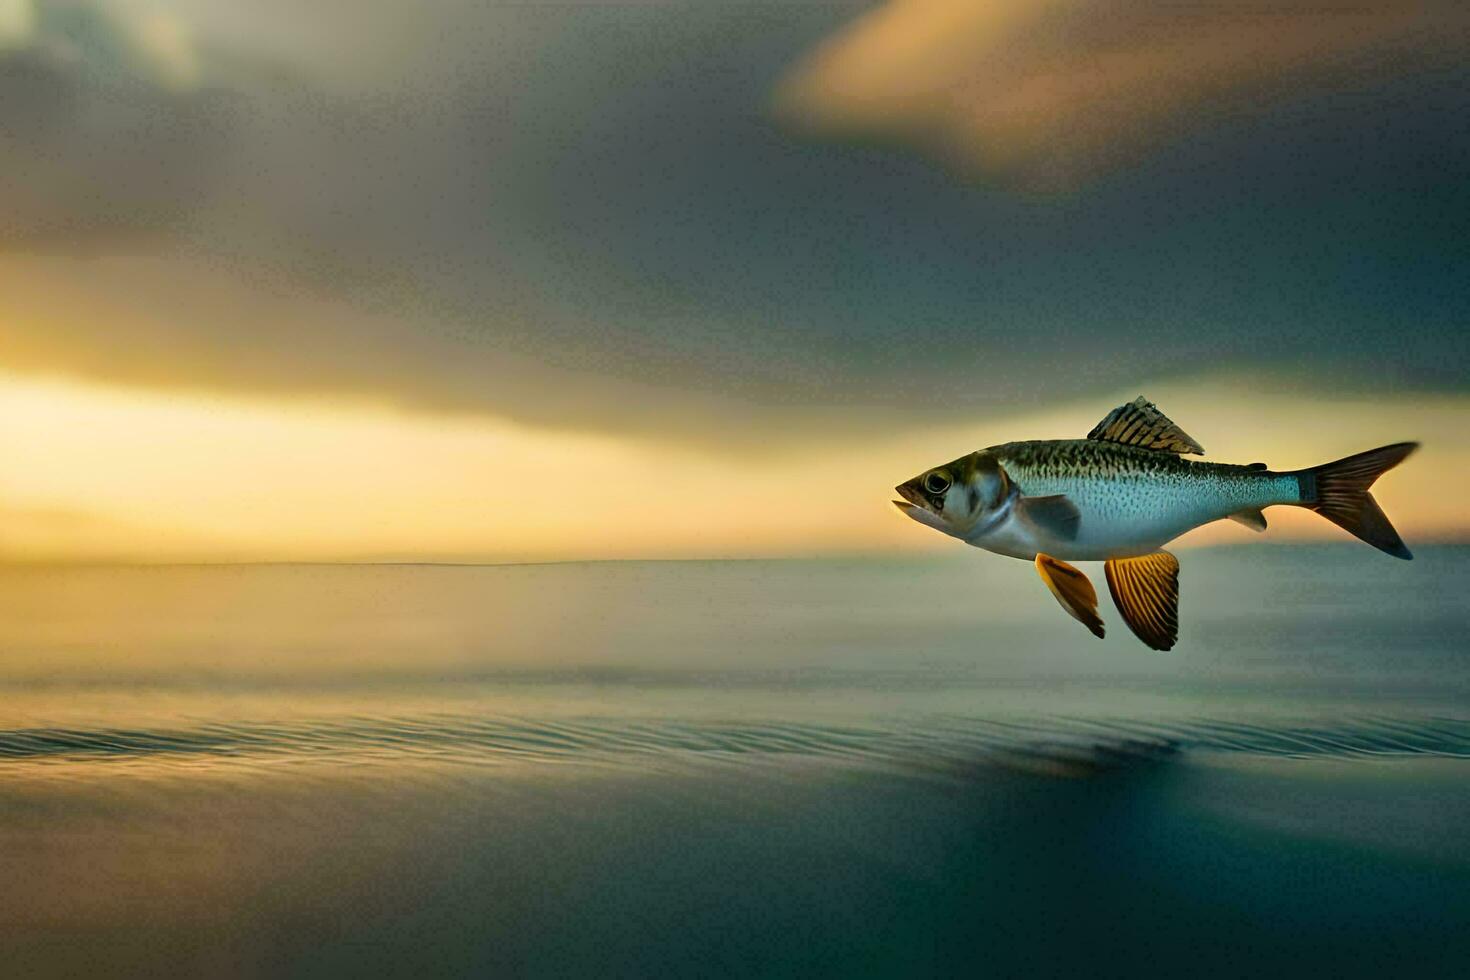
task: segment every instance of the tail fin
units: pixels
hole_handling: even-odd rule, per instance
[[[1419,446],[1410,442],[1385,446],[1305,470],[1297,471],[1302,496],[1301,505],[1313,510],[1367,543],[1395,557],[1411,559],[1412,555],[1368,490],[1378,477],[1402,461]]]

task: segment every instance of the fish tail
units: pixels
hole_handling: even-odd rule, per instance
[[[1369,491],[1378,477],[1401,462],[1418,447],[1417,443],[1408,442],[1390,445],[1360,453],[1315,467],[1295,472],[1301,491],[1300,505],[1311,509],[1367,543],[1395,557],[1412,559],[1411,553]]]

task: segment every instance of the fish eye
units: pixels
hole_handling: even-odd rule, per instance
[[[930,493],[935,494],[939,494],[945,492],[951,484],[950,479],[943,474],[936,471],[928,474],[924,477],[923,484],[924,489]]]

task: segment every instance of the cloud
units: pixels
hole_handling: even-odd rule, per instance
[[[115,240],[160,234],[180,227],[207,199],[228,146],[231,104],[223,93],[201,88],[197,59],[179,22],[158,13],[132,20],[109,7],[82,3],[10,3],[0,13],[0,90],[4,90],[4,140],[0,144],[0,174],[12,189],[0,210],[0,248],[87,253]]]
[[[1304,80],[1322,74],[1359,83],[1466,53],[1470,18],[1462,5],[1445,2],[1282,0],[1272,3],[1184,3],[1162,0],[891,0],[818,45],[780,85],[777,107],[791,123],[820,132],[867,135],[913,143],[964,171],[1006,175],[1031,188],[1067,187],[1138,155],[1153,141],[1179,136],[1217,114],[1249,111],[1297,90]]]
[[[27,44],[34,30],[35,22],[35,13],[31,0],[0,0],[0,49],[9,49]]]
[[[772,89],[790,67],[867,5],[765,7],[705,1],[684,6],[527,5],[381,0],[44,0],[0,9],[0,182],[22,190],[0,204],[0,352],[11,368],[134,384],[353,399],[729,448],[791,448],[814,436],[850,443],[952,420],[1021,413],[1135,384],[1220,368],[1299,371],[1292,383],[1404,392],[1463,387],[1470,258],[1459,221],[1470,191],[1452,164],[1468,158],[1463,70],[1424,79],[1408,67],[1389,84],[1233,115],[1208,136],[1169,147],[1065,200],[1028,198],[987,182],[961,182],[904,152],[792,137],[766,114]]]

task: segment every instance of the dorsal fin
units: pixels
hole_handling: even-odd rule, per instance
[[[1092,429],[1086,438],[1101,441],[1107,441],[1180,454],[1204,454],[1203,447],[1168,418],[1142,395],[1132,402],[1116,408]]]

